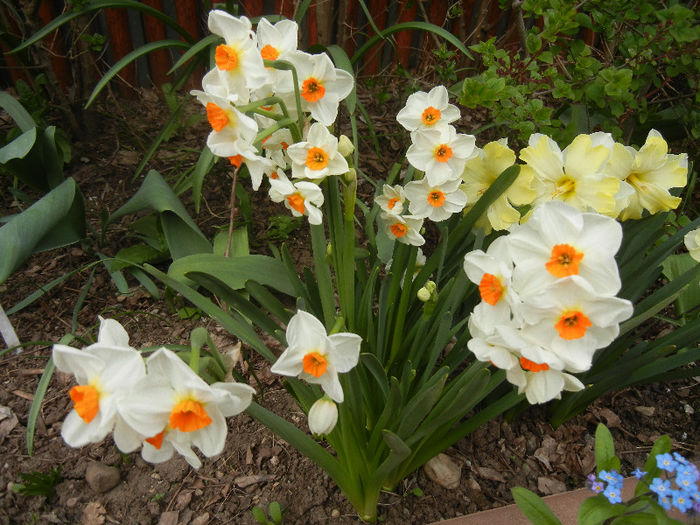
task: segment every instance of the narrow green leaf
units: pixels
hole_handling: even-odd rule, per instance
[[[383,399],[387,398],[389,394],[389,383],[384,368],[375,355],[371,353],[363,353],[359,356],[361,361],[374,378],[382,393]]]
[[[514,487],[511,490],[515,502],[523,513],[533,524],[542,525],[562,525],[560,520],[556,516],[540,497],[533,492],[523,487]]]
[[[88,108],[102,90],[121,70],[140,57],[151,52],[161,49],[170,48],[188,48],[190,44],[179,40],[161,40],[163,41],[151,42],[143,45],[127,54],[113,65],[108,71],[103,74],[90,95],[84,107]]]
[[[169,75],[182,66],[191,59],[203,51],[208,53],[211,45],[221,40],[221,36],[214,34],[210,34],[190,46],[188,50],[181,56],[168,72]]]
[[[388,430],[383,430],[382,434],[385,442],[390,450],[388,457],[380,464],[375,473],[375,480],[378,485],[383,486],[391,475],[392,471],[396,469],[404,460],[410,456],[411,450],[399,436]]]

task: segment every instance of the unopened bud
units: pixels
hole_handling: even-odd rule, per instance
[[[429,280],[425,283],[425,287],[431,294],[436,292],[436,286],[435,282]]]
[[[342,175],[343,181],[346,184],[350,184],[355,181],[357,180],[356,170],[353,168],[349,168],[348,172]]]
[[[310,431],[315,435],[325,435],[330,433],[334,428],[337,422],[338,414],[337,405],[328,396],[324,396],[313,404],[308,414],[308,423]]]
[[[331,257],[332,253],[332,247],[331,243],[329,243],[327,244],[326,255],[329,257]]]
[[[340,135],[338,143],[338,152],[344,157],[349,157],[354,151],[354,146],[351,140],[345,135]]]
[[[423,287],[418,290],[417,295],[418,299],[423,302],[428,302],[431,298],[431,292],[425,287]]]

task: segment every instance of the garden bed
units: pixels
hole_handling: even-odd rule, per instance
[[[30,402],[51,349],[49,345],[30,346],[20,355],[3,355],[0,359],[0,405],[10,408],[0,425],[0,523],[160,523],[164,524],[255,523],[250,509],[277,501],[287,508],[286,519],[289,523],[355,523],[360,521],[339,490],[322,470],[247,415],[230,418],[226,451],[195,472],[180,456],[160,465],[148,465],[136,454],[120,455],[111,439],[79,449],[69,449],[60,438],[61,423],[70,409],[69,389],[73,378],[57,373],[49,386],[37,426],[34,455],[27,455],[25,433]],[[544,495],[580,488],[594,467],[593,436],[597,422],[604,422],[612,430],[625,475],[642,463],[656,437],[669,433],[675,449],[690,459],[698,459],[696,410],[700,410],[698,379],[693,379],[624,390],[600,398],[586,412],[554,430],[547,422],[546,407],[534,406],[511,420],[495,419],[445,452],[461,470],[459,487],[449,490],[429,479],[422,469],[409,476],[391,493],[382,494],[379,514],[385,523],[425,524],[512,503],[510,487],[523,486]],[[134,194],[135,184],[128,183],[149,139],[158,129],[164,111],[156,96],[146,91],[139,107],[117,106],[116,116],[100,115],[104,128],[100,140],[74,142],[73,160],[67,171],[84,191],[90,223],[98,230],[101,209],[113,212]],[[233,347],[237,341],[211,320],[182,319],[170,302],[156,301],[140,288],[128,295],[119,295],[102,266],[98,266],[84,306],[77,318],[79,334],[96,325],[97,315],[118,318],[131,336],[131,344],[137,348],[168,343],[188,343],[190,330],[203,324],[222,348]],[[74,306],[87,278],[86,270],[11,318],[21,341],[57,341],[70,330]],[[0,288],[2,305],[7,309],[46,282],[94,259],[95,244],[71,247],[34,256]],[[262,360],[254,357],[240,369],[262,395],[260,403],[306,430],[306,418]],[[182,151],[205,143],[206,127],[187,127],[153,159],[152,165],[163,173],[173,173],[197,158]],[[206,203],[197,221],[208,236],[227,222],[228,179],[220,172],[206,179]],[[61,480],[52,499],[15,494],[10,486],[21,481],[20,473],[45,472],[61,466]],[[377,116],[374,129],[385,135],[387,159],[404,147],[393,136],[395,107],[376,104],[370,108]],[[254,207],[254,238],[264,239],[268,216],[286,213],[263,198]],[[95,492],[94,465],[117,468],[119,479],[117,486],[103,493]],[[287,239],[298,265],[308,260],[308,243],[304,226]],[[126,227],[111,228],[100,251],[112,256],[123,245]],[[383,177],[386,163],[375,159],[367,143],[367,173],[377,178]],[[8,195],[0,201],[4,216],[12,210]],[[372,191],[367,183],[357,193],[366,198]],[[266,242],[255,242],[253,248],[265,252]],[[372,93],[360,93],[370,101]],[[249,370],[254,369],[259,385]]]

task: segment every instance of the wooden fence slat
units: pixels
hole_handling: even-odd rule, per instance
[[[242,0],[241,2],[245,16],[250,18],[259,16],[263,15],[263,4],[262,0]]]
[[[168,81],[167,71],[169,70],[171,63],[169,54],[166,50],[162,49],[149,53],[148,57],[151,80],[158,88]],[[164,23],[149,15],[143,15],[143,21],[144,31],[147,42],[154,42],[166,39],[166,33]],[[160,11],[163,11],[163,4],[162,0],[141,0],[146,4]]]
[[[413,34],[413,31],[399,31],[396,35],[398,61],[404,68],[408,68],[410,59]],[[416,0],[404,0],[400,2],[398,21],[400,23],[414,21],[416,20],[416,10],[417,12]]]
[[[71,78],[64,45],[58,30],[44,38],[45,45],[51,56],[51,65],[61,88],[65,90],[71,83]],[[47,0],[41,2],[39,9],[39,16],[43,25],[48,24],[55,16],[53,7],[54,2]]]
[[[104,10],[105,19],[107,25],[113,58],[115,62],[121,59],[133,50],[128,21],[128,16],[126,10],[115,8],[109,8]],[[119,77],[132,87],[136,86],[136,75],[135,64],[131,63],[119,72]],[[119,85],[120,92],[125,96],[128,92],[123,84]]]
[[[363,72],[367,74],[375,74],[379,71],[382,58],[384,43],[381,42],[367,53],[363,61],[364,65]],[[386,26],[388,8],[386,0],[370,0],[369,7],[370,14],[376,26],[380,30]],[[367,33],[370,38],[376,34],[369,23],[367,25]]]
[[[199,22],[199,17],[198,2],[195,0],[179,0],[175,1],[177,23],[186,30],[195,40],[201,37]],[[204,75],[204,71],[202,67],[198,67],[187,81],[186,87],[190,89],[197,88],[201,85],[201,80]]]

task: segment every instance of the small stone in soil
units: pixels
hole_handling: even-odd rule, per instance
[[[158,522],[158,525],[177,525],[178,521],[179,513],[178,511],[170,511],[162,513]]]
[[[209,513],[205,513],[198,516],[192,520],[191,525],[205,525],[208,523],[209,519]]]
[[[86,470],[85,478],[88,485],[97,493],[103,493],[108,491],[115,487],[120,481],[120,475],[118,469],[99,463],[91,463]]]
[[[426,474],[432,481],[445,488],[450,489],[455,489],[460,485],[461,471],[461,467],[457,464],[445,454],[440,453],[425,464],[423,468]]]

